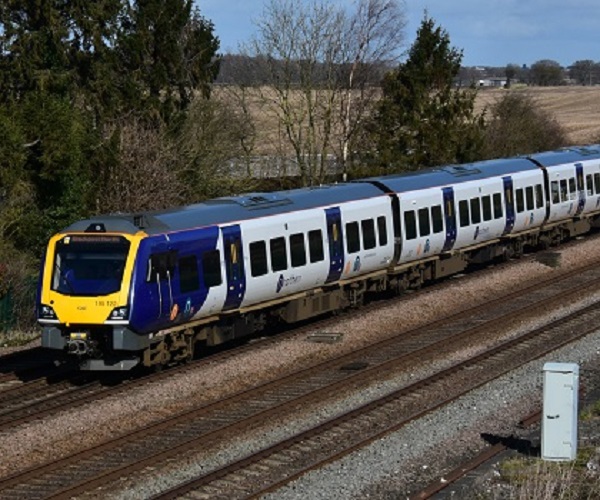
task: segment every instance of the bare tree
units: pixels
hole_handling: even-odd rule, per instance
[[[519,66],[515,64],[508,64],[505,68],[506,84],[506,88],[510,88],[513,81],[517,76],[519,72]]]
[[[348,158],[350,144],[375,92],[370,83],[378,84],[382,66],[397,56],[405,23],[399,0],[359,0],[356,12],[351,14],[325,0],[312,0],[308,3],[300,0],[270,0],[257,24],[258,34],[246,47],[248,55],[265,63],[269,76],[269,83],[261,88],[262,105],[276,115],[283,154],[292,152],[305,185],[322,182],[326,176],[329,157],[336,156],[344,165]]]
[[[571,78],[581,85],[590,85],[595,84],[598,71],[598,65],[592,60],[579,60],[569,67],[569,73]]]
[[[253,147],[254,135],[254,128],[247,115],[247,108],[233,105],[225,99],[220,101],[216,91],[214,99],[196,99],[192,105],[188,118],[178,133],[177,145],[180,167],[179,175],[184,184],[185,202],[196,202],[204,199],[227,195],[252,188],[245,174],[250,172],[237,171],[238,160],[247,156]]]
[[[176,152],[165,131],[136,118],[129,117],[113,123],[106,127],[106,136],[115,138],[116,152],[119,162],[107,169],[104,185],[99,194],[97,205],[102,212],[134,212],[167,208],[181,203],[182,187],[177,174]]]
[[[349,17],[348,26],[345,30],[345,49],[344,60],[351,62],[350,67],[341,96],[341,159],[345,181],[349,156],[349,146],[362,120],[369,109],[375,97],[379,95],[379,85],[387,66],[399,56],[399,49],[403,42],[406,22],[402,4],[396,0],[359,0],[356,12]]]

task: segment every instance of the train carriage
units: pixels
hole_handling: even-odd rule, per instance
[[[38,322],[43,326],[42,346],[77,357],[83,370],[127,370],[137,365],[156,366],[191,358],[197,343],[212,345],[265,329],[275,322],[293,322],[360,304],[368,293],[388,290],[399,292],[460,272],[470,265],[521,254],[526,247],[546,247],[600,226],[600,146],[589,146],[520,157],[449,166],[346,183],[274,193],[258,193],[225,198],[159,212],[100,216],[75,223],[51,238],[42,266],[38,297]]]
[[[220,199],[178,209],[144,214],[102,216],[72,224],[50,241],[40,283],[39,304],[39,322],[44,326],[41,345],[80,356],[84,370],[127,369],[141,362],[146,365],[163,364],[169,360],[189,357],[193,352],[192,344],[199,340],[214,344],[260,329],[269,313],[290,322],[338,308],[344,299],[340,293],[306,305],[300,300],[308,290],[314,295],[316,287],[335,284],[386,266],[393,254],[393,238],[386,236],[391,231],[389,199],[379,188],[370,184],[351,183],[312,189]],[[111,259],[114,269],[102,271]],[[294,299],[293,308],[285,302]]]

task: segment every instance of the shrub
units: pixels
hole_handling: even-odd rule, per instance
[[[568,140],[565,130],[550,113],[541,109],[530,95],[516,91],[507,91],[486,113],[489,117],[486,121],[484,147],[483,145],[484,158],[488,159],[505,157],[551,150],[568,145]]]

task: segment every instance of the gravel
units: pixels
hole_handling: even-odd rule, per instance
[[[221,363],[206,362],[192,373],[174,376],[165,381],[107,399],[5,432],[0,436],[1,476],[105,440],[116,435],[201,403],[211,401],[311,363],[357,349],[402,328],[409,329],[426,323],[439,316],[483,302],[497,295],[499,290],[510,290],[522,283],[556,272],[553,268],[528,257],[508,267],[491,269],[452,280],[450,286],[431,287],[378,311],[376,319],[371,315],[352,320],[341,318],[334,331],[344,333],[342,342],[334,344],[306,342],[306,335],[239,356]],[[485,445],[480,433],[503,435],[511,433],[515,422],[540,405],[541,397],[541,368],[545,360],[540,360],[508,375],[390,436],[319,471],[307,474],[268,498],[340,498],[363,497],[380,498],[405,496],[415,483],[425,481],[441,473],[438,464],[459,459],[458,455],[466,450],[476,450]],[[346,409],[348,405],[357,406],[406,384],[406,375],[381,382],[373,387],[315,411],[310,423],[300,418],[292,422],[272,423],[215,454],[180,458],[175,471],[167,466],[162,474],[150,470],[142,487],[123,482],[123,492],[117,498],[143,498],[175,482],[209,470],[232,458],[244,456],[251,450],[267,446],[284,435],[299,432]],[[566,269],[597,260],[600,254],[599,237],[594,236],[554,251],[561,253],[561,268]],[[593,361],[600,354],[600,334],[596,334],[551,356],[546,360],[582,363]],[[422,367],[426,371],[440,368],[441,364]],[[555,314],[567,313],[573,305]],[[443,363],[456,362],[455,356]]]

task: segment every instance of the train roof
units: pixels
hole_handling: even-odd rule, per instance
[[[556,151],[534,154],[527,157],[518,157],[439,167],[417,171],[358,180],[353,182],[267,193],[251,193],[240,196],[219,198],[196,204],[160,211],[123,214],[101,215],[77,222],[68,227],[61,232],[117,232],[134,234],[141,230],[151,235],[219,224],[224,224],[266,216],[286,213],[381,196],[386,192],[400,193],[485,179],[491,177],[538,169],[538,165],[551,166],[566,163],[572,163],[600,157],[600,145],[568,148]]]
[[[554,151],[545,152],[529,155],[531,159],[547,167],[562,164],[576,163],[592,159],[600,159],[600,145],[589,145],[591,146],[574,147],[566,148]]]
[[[61,232],[118,232],[134,234],[141,230],[151,234],[155,234],[233,222],[331,205],[385,195],[382,190],[373,184],[361,182],[350,183],[335,184],[269,193],[251,193],[240,196],[219,198],[191,205],[160,211],[146,212],[135,214],[118,214],[98,216],[76,222]]]
[[[501,175],[506,175],[523,171],[538,170],[538,166],[523,156],[505,159],[497,159],[465,164],[445,166],[386,176],[365,179],[379,184],[393,192],[400,193],[473,181],[485,179]]]

